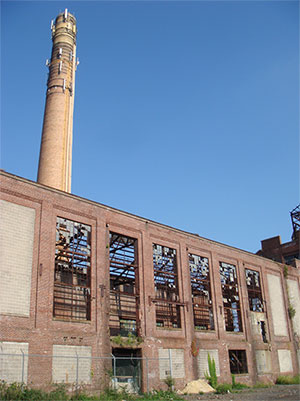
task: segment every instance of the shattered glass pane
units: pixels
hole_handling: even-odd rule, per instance
[[[240,305],[239,291],[236,271],[236,267],[234,265],[222,262],[220,262],[220,274],[222,290],[225,322],[226,331],[243,332]]]
[[[156,312],[156,323],[158,327],[175,328],[180,328],[181,326],[180,311],[179,301],[178,278],[176,252],[176,250],[171,248],[162,246],[157,244],[153,244],[153,264],[154,272],[155,294],[155,298],[159,301],[155,302]]]
[[[249,307],[251,311],[258,312],[263,312],[264,310],[262,294],[260,282],[260,276],[259,272],[253,270],[247,269],[245,270],[246,278],[246,282],[248,291]]]
[[[194,323],[194,327],[199,330],[214,330],[214,321],[212,304],[211,289],[209,266],[208,258],[192,254],[189,254],[189,259],[190,275],[192,295],[193,307]]]
[[[137,243],[136,239],[119,234],[110,232],[110,320],[109,324],[110,328],[110,334],[113,336],[119,335],[124,336],[128,336],[129,334],[138,335],[138,305],[139,301],[138,280],[138,264]]]
[[[57,217],[56,230],[55,266],[54,277],[54,293],[53,316],[59,318],[81,320],[90,320],[90,277],[91,231],[91,226],[59,217]]]

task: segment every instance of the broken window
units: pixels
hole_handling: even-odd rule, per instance
[[[214,323],[212,303],[210,278],[209,263],[208,258],[195,255],[189,253],[189,260],[190,274],[192,297],[193,306],[194,326],[196,329],[205,330],[214,330]]]
[[[239,291],[236,271],[236,267],[234,265],[222,262],[220,262],[220,271],[222,290],[224,312],[225,322],[226,331],[243,332],[240,306]]]
[[[155,293],[156,323],[157,327],[174,328],[181,328],[180,309],[181,304],[179,300],[178,277],[176,253],[176,249],[169,248],[161,245],[153,244],[153,261],[154,273]]]
[[[137,245],[137,240],[132,238],[115,233],[110,233],[110,324],[110,333],[113,337],[117,335],[126,336],[130,333],[134,335],[138,335],[138,306],[139,302],[138,279],[138,268]]]
[[[248,373],[247,360],[246,355],[246,351],[244,350],[229,350],[229,352],[230,370],[232,374],[239,374]]]
[[[59,217],[58,216],[56,226],[56,244],[55,257],[54,290],[53,317],[65,319],[86,320],[90,320],[91,298],[90,294],[91,288],[90,282],[91,274],[90,270],[91,238],[91,226]]]
[[[262,312],[264,311],[262,294],[260,280],[260,276],[259,272],[253,270],[247,269],[245,271],[246,277],[246,281],[248,292],[249,306],[251,311],[258,312]]]

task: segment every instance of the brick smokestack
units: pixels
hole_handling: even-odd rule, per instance
[[[56,188],[67,192],[71,192],[72,135],[73,127],[73,119],[75,84],[75,73],[78,62],[76,60],[76,36],[77,30],[75,17],[66,10],[57,16],[55,23],[51,22],[52,38],[53,43],[51,60],[47,62],[49,69],[44,117],[39,161],[38,176],[37,181],[42,184]]]

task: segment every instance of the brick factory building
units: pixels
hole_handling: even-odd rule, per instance
[[[66,11],[58,16],[52,27],[53,50],[49,67],[49,74],[38,178],[38,183],[1,171],[1,268],[0,299],[1,328],[0,333],[0,378],[9,382],[20,381],[37,386],[46,386],[53,382],[80,383],[97,388],[104,385],[103,378],[113,368],[113,383],[134,383],[135,390],[148,390],[167,387],[164,381],[168,376],[173,376],[176,388],[182,388],[187,382],[204,376],[208,368],[208,355],[214,359],[220,382],[231,382],[231,374],[235,374],[239,382],[273,381],[281,374],[298,374],[300,360],[300,318],[299,259],[290,266],[174,228],[71,194],[72,125],[75,70],[76,19]]]
[[[169,360],[152,358],[166,358],[171,352],[173,377],[178,388],[188,381],[205,375],[208,352],[215,360],[220,381],[231,381],[231,373],[237,374],[238,380],[247,383],[265,380],[274,380],[279,374],[297,374],[299,367],[300,306],[299,283],[299,261],[293,266],[285,267],[277,262],[115,209],[3,172],[1,179],[2,262],[1,299],[1,351],[8,353],[19,351],[35,355],[79,355],[88,357],[129,356],[149,358],[149,376],[145,377],[145,358],[141,365],[141,388],[158,388],[170,373]],[[26,372],[27,382],[44,384],[54,381],[67,381],[66,373],[72,368],[67,364],[62,366],[57,358],[36,358],[27,359]],[[98,385],[103,372],[97,360],[86,359],[86,374],[80,377],[80,382]],[[123,346],[112,341],[117,338],[125,339],[129,337],[143,341]],[[289,315],[292,306],[296,312],[292,319]],[[5,363],[2,359],[2,376]]]

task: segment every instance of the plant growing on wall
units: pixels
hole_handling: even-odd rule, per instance
[[[295,316],[296,312],[295,308],[289,303],[288,309],[288,313],[291,320],[294,316]]]
[[[131,332],[130,334],[129,332],[128,337],[123,337],[119,334],[118,336],[111,337],[111,342],[122,347],[132,347],[139,346],[143,341],[143,339],[134,335]]]

